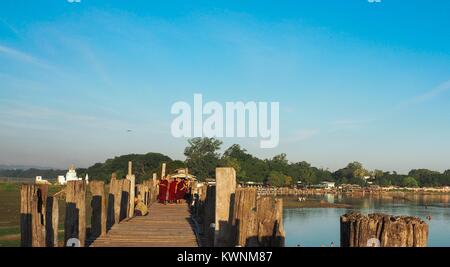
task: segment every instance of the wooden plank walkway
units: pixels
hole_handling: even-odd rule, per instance
[[[172,204],[164,205],[156,203],[150,207],[148,215],[135,217],[127,221],[122,222],[113,226],[105,237],[98,238],[92,242],[90,246],[95,247],[197,247],[198,245],[196,236],[194,230],[194,224],[190,217],[190,213],[186,204]]]

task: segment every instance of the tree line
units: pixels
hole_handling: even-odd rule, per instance
[[[134,154],[124,155],[109,159],[102,163],[97,163],[87,169],[77,168],[78,176],[83,177],[87,173],[90,179],[109,181],[113,171],[120,178],[126,176],[128,161],[133,161],[133,171],[138,182],[151,178],[153,173],[161,174],[161,166],[163,162],[167,164],[165,173],[171,173],[179,168],[188,168],[190,173],[195,174],[200,181],[205,179],[215,177],[215,167],[232,167],[236,170],[237,178],[240,182],[250,182],[261,183],[276,186],[291,186],[301,182],[306,185],[312,185],[327,181],[339,184],[357,184],[363,186],[370,184],[383,186],[426,187],[450,186],[450,169],[442,173],[425,169],[419,169],[411,170],[407,175],[379,170],[368,171],[360,162],[353,162],[334,172],[324,169],[315,167],[305,161],[297,162],[290,162],[285,154],[279,154],[270,159],[261,159],[251,155],[248,151],[237,144],[232,145],[222,153],[219,152],[222,145],[222,141],[212,138],[194,138],[188,140],[188,144],[184,151],[186,161],[174,160],[161,153]],[[66,171],[58,170],[49,170],[29,169],[27,170],[0,170],[0,176],[7,177],[29,177],[42,176],[48,179],[55,178],[59,175],[64,175]]]

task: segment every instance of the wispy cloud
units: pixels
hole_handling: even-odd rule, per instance
[[[44,123],[61,128],[61,123],[65,123],[70,122],[70,126],[78,126],[84,128],[91,128],[107,130],[116,130],[121,131],[130,127],[133,127],[128,123],[123,121],[115,120],[73,112],[66,111],[54,108],[50,108],[42,106],[28,105],[17,103],[9,103],[2,100],[3,104],[0,110],[0,125],[18,126],[35,125],[34,122]],[[42,129],[40,126],[38,129]]]
[[[31,55],[13,48],[0,44],[0,54],[2,54],[14,60],[34,65],[40,67],[48,69],[51,67],[48,64],[37,58]]]
[[[81,130],[86,130],[93,129],[100,132],[108,132],[125,133],[127,129],[132,129],[135,133],[140,135],[147,134],[168,134],[169,127],[168,122],[164,122],[153,120],[140,121],[138,122],[127,119],[119,119],[108,116],[101,116],[56,108],[50,108],[46,106],[33,105],[24,103],[19,101],[13,101],[0,99],[0,128],[3,127],[45,131],[58,131],[71,129],[75,128]]]
[[[422,103],[429,101],[430,101],[441,95],[446,93],[446,92],[450,91],[450,80],[447,81],[442,83],[435,88],[422,94],[418,95],[403,102],[398,105],[398,108],[406,108]]]
[[[364,120],[346,119],[341,119],[333,121],[330,123],[332,126],[341,127],[347,127],[345,128],[361,126],[362,125],[370,122],[372,120]]]
[[[21,36],[19,31],[13,26],[5,21],[6,20],[0,19],[0,23],[1,22],[12,32],[18,37],[20,37]]]
[[[107,85],[110,86],[112,85],[111,77],[108,72],[105,66],[96,54],[93,49],[88,43],[88,42],[78,38],[65,35],[59,33],[59,38],[62,43],[67,46],[79,53],[86,63],[89,68],[96,74],[99,79]]]
[[[316,136],[320,133],[320,129],[302,129],[295,131],[293,134],[285,139],[284,138],[284,142],[288,143],[305,141],[306,140],[310,139]]]

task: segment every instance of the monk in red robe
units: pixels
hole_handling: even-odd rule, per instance
[[[167,193],[169,185],[168,180],[164,178],[159,182],[159,192],[158,199],[159,197],[159,202],[163,204],[166,204],[167,198]]]
[[[187,183],[185,179],[183,179],[177,184],[177,188],[176,197],[177,203],[181,203],[181,202],[185,197],[185,196],[187,189]]]
[[[169,203],[173,203],[176,202],[176,194],[177,186],[178,182],[176,178],[169,183]]]

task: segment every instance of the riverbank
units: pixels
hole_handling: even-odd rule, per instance
[[[286,208],[338,208],[352,208],[352,205],[348,204],[338,203],[330,203],[323,200],[312,200],[298,201],[298,199],[284,198],[283,199],[283,207]]]
[[[363,196],[374,195],[386,195],[399,193],[419,195],[439,195],[450,196],[450,188],[447,187],[443,188],[383,188],[378,187],[372,188],[356,188],[354,187],[350,189],[348,188],[331,188],[327,189],[321,188],[295,188],[281,187],[277,188],[273,187],[257,187],[258,195],[263,196],[298,196],[321,195],[329,194],[340,195],[359,195]]]

